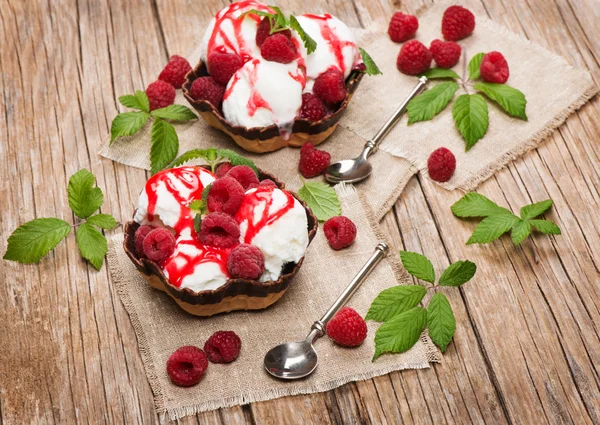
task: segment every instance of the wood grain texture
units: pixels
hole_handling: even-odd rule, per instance
[[[438,273],[456,259],[470,259],[479,265],[477,277],[459,290],[446,290],[458,320],[457,333],[441,363],[427,370],[396,372],[363,382],[352,383],[325,393],[290,397],[205,413],[178,421],[182,424],[571,424],[600,424],[600,171],[600,100],[595,98],[567,120],[546,142],[484,183],[478,191],[514,210],[526,203],[552,198],[556,204],[548,216],[563,228],[563,236],[535,235],[516,249],[507,237],[485,246],[464,246],[475,223],[455,219],[448,209],[462,194],[447,192],[421,177],[414,177],[382,225],[395,248],[422,252],[432,259]],[[6,237],[20,224],[36,217],[53,216],[75,223],[66,198],[67,178],[82,166],[92,170],[105,194],[104,210],[125,221],[147,176],[145,172],[100,158],[96,154],[118,108],[116,97],[152,83],[170,54],[184,54],[197,44],[211,15],[227,4],[225,0],[65,0],[61,2],[5,0],[0,3],[0,70],[4,101],[0,103],[0,195],[2,202],[0,251],[6,250]],[[0,424],[150,424],[167,422],[156,415],[133,329],[115,291],[106,266],[98,273],[80,258],[73,234],[38,265],[25,266],[7,261],[0,261]],[[466,0],[465,5],[565,57],[574,66],[590,70],[596,83],[600,85],[600,3],[596,0],[483,1]],[[331,12],[352,26],[384,30],[393,11],[414,12],[430,2],[381,0],[328,1],[311,4],[297,0],[284,0],[278,4],[290,12]],[[535,262],[533,246],[540,260]]]

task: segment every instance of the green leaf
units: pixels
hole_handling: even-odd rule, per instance
[[[479,53],[474,56],[473,56],[468,65],[469,78],[470,80],[474,80],[480,78],[480,68],[483,58],[485,55],[485,53]]]
[[[409,125],[415,122],[421,121],[430,120],[446,107],[458,89],[458,84],[452,81],[438,84],[430,89],[427,90],[410,101],[407,107],[408,117],[409,115],[408,123]]]
[[[482,92],[489,98],[501,106],[504,111],[510,115],[524,120],[528,120],[526,113],[526,105],[527,101],[524,94],[519,90],[504,84],[500,84],[483,82],[479,82],[474,85],[474,89]]]
[[[178,136],[173,126],[165,121],[156,118],[152,127],[151,136],[151,141],[152,143],[150,151],[151,169],[151,173],[154,174],[163,169],[169,164],[171,163],[176,156],[179,148]]]
[[[427,318],[429,335],[434,343],[440,348],[442,352],[445,352],[448,345],[451,341],[454,335],[456,328],[456,321],[450,304],[446,296],[442,293],[436,293],[430,300],[427,312]]]
[[[218,149],[217,152],[218,156],[224,158],[228,159],[233,166],[244,165],[248,166],[254,170],[257,175],[259,174],[258,168],[256,166],[253,161],[238,154],[232,150],[228,149]]]
[[[550,198],[547,200],[525,206],[521,208],[520,213],[521,218],[525,220],[534,218],[542,214],[546,211],[552,206],[553,202]]]
[[[268,12],[262,11],[256,9],[252,9],[250,10],[245,12],[239,17],[241,18],[248,14],[252,14],[263,17],[273,18],[274,16],[273,14]]]
[[[135,109],[146,112],[150,112],[150,107],[148,98],[145,92],[137,90],[134,95],[125,95],[118,98],[119,102],[123,105],[129,108]]]
[[[450,69],[440,68],[431,68],[419,76],[424,76],[430,79],[451,78],[460,79],[460,76],[454,71]]]
[[[301,189],[298,191],[298,195],[308,205],[319,221],[325,221],[334,216],[341,215],[341,204],[335,191],[332,187],[321,182],[305,182]]]
[[[525,220],[519,220],[513,227],[511,232],[511,236],[514,246],[519,245],[522,241],[528,237],[531,231],[531,226],[529,222]]]
[[[151,112],[151,115],[158,118],[174,121],[181,122],[192,120],[198,118],[194,112],[189,108],[183,105],[174,104],[163,108],[157,109]]]
[[[298,21],[295,16],[291,15],[289,19],[289,24],[290,28],[296,31],[302,40],[305,47],[309,55],[315,51],[317,46],[316,41],[309,36],[303,29]]]
[[[529,223],[537,230],[545,234],[561,235],[561,231],[559,227],[553,222],[548,220],[537,219],[539,220],[529,220]]]
[[[202,202],[203,200],[205,204],[207,201],[208,196],[212,187],[213,182],[204,187],[202,193]]]
[[[466,260],[464,261],[458,261],[450,265],[441,275],[438,284],[444,286],[459,286],[469,281],[475,275],[477,267],[475,263]]]
[[[477,243],[482,244],[491,242],[495,240],[512,228],[519,220],[519,218],[511,214],[499,214],[497,215],[493,215],[486,218],[480,222],[469,239],[466,243],[467,245]]]
[[[148,113],[141,111],[139,112],[127,112],[118,114],[113,120],[111,126],[111,139],[110,143],[112,144],[117,137],[126,136],[130,136],[138,132],[145,124],[150,116]]]
[[[390,319],[394,316],[402,313],[418,305],[426,294],[426,288],[420,285],[405,285],[400,286],[395,286],[384,290],[374,299],[364,320],[374,320],[380,322],[384,322]]]
[[[81,169],[70,177],[67,190],[69,206],[76,215],[81,218],[87,218],[93,214],[103,203],[103,194],[101,188],[95,187],[95,178],[92,173],[85,169]]]
[[[196,232],[200,232],[201,230],[201,224],[202,218],[201,214],[196,214],[194,217],[194,229]]]
[[[473,192],[468,192],[461,199],[451,206],[451,209],[454,215],[458,217],[485,217],[498,214],[513,214],[508,209],[499,206],[489,199],[479,193]]]
[[[204,201],[202,200],[200,200],[196,199],[198,200],[193,200],[188,206],[189,209],[193,211],[198,213],[201,212],[204,205]]]
[[[187,151],[175,159],[169,164],[167,168],[172,168],[177,167],[191,160],[201,158],[207,160],[207,149],[193,149]]]
[[[400,251],[400,257],[403,265],[408,272],[419,279],[432,283],[435,281],[435,272],[431,261],[423,255],[418,253],[405,251]]]
[[[375,345],[376,347],[373,361],[382,354],[387,353],[401,353],[406,351],[413,347],[419,339],[422,332],[425,328],[427,323],[427,311],[421,307],[414,307],[406,312],[396,315],[380,326],[375,335]]]
[[[8,239],[8,247],[3,258],[6,260],[11,260],[23,263],[33,263],[37,262],[51,250],[55,248],[61,240],[65,238],[71,230],[71,226],[66,221],[55,218],[39,218],[31,221],[27,222],[16,229]]]
[[[483,97],[478,94],[463,94],[458,97],[454,103],[452,112],[457,128],[466,142],[466,151],[470,150],[486,133],[488,126],[488,107]]]
[[[101,269],[104,257],[108,250],[107,241],[103,234],[90,224],[88,223],[84,223],[77,228],[76,239],[79,250],[83,258],[87,259],[97,270]]]
[[[97,214],[90,217],[87,221],[87,223],[94,225],[103,229],[110,230],[116,227],[118,224],[116,220],[112,215],[108,214]]]
[[[363,48],[359,48],[360,53],[364,64],[365,64],[366,68],[366,73],[369,75],[381,75],[382,73],[372,58]]]

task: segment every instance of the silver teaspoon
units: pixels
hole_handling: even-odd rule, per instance
[[[348,286],[320,320],[314,322],[306,339],[300,341],[281,344],[271,349],[264,357],[264,366],[267,372],[275,377],[288,380],[303,378],[314,372],[318,363],[317,353],[313,346],[314,341],[325,334],[325,327],[327,323],[341,307],[345,305],[365,279],[387,253],[389,248],[384,242],[380,242],[375,248],[375,252],[360,270]]]
[[[409,95],[372,139],[366,143],[362,152],[357,158],[339,161],[330,165],[325,172],[325,176],[326,180],[332,183],[338,183],[342,182],[353,183],[360,181],[368,177],[372,171],[372,165],[368,162],[368,157],[375,152],[376,148],[389,132],[401,118],[409,102],[426,88],[427,78],[422,76],[417,84]]]

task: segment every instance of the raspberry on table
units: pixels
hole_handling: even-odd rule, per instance
[[[270,36],[270,32],[271,28],[270,21],[267,17],[263,18],[258,26],[256,35],[255,40],[258,47],[261,47],[266,38]],[[291,39],[292,35],[290,30],[288,29],[282,31],[278,31],[277,34],[283,34],[286,38]]]
[[[230,162],[225,162],[221,164],[220,164],[215,171],[215,175],[219,178],[224,177],[229,171],[233,166]]]
[[[396,12],[391,18],[388,29],[388,33],[392,41],[399,43],[404,42],[413,37],[418,29],[419,25],[418,19],[412,15],[405,14],[401,12]]]
[[[194,80],[190,89],[190,94],[192,98],[198,101],[203,100],[207,101],[217,108],[219,108],[225,91],[225,86],[218,84],[211,76],[205,76]]]
[[[428,173],[431,179],[438,182],[447,182],[453,176],[456,166],[456,161],[455,157],[451,151],[444,147],[440,147],[432,152],[428,159],[427,166],[428,164]]]
[[[311,93],[304,93],[302,96],[302,104],[300,112],[300,117],[308,120],[314,122],[318,121],[322,119],[327,115],[327,111],[325,106],[323,102],[315,95]]]
[[[266,60],[286,64],[292,62],[297,55],[297,51],[295,45],[289,38],[284,35],[276,32],[275,34],[268,36],[261,45],[261,55]]]
[[[227,264],[229,272],[233,278],[238,278],[258,280],[264,271],[265,265],[265,260],[264,255],[258,247],[250,244],[240,244],[231,251],[228,257]]]
[[[143,246],[143,242],[146,237],[153,229],[153,227],[146,225],[139,226],[134,235],[134,244],[135,250],[139,257],[143,257],[144,255]]]
[[[208,57],[208,62],[207,66],[210,76],[218,83],[225,86],[231,78],[235,72],[243,66],[243,60],[239,55],[232,53],[212,52]]]
[[[326,328],[327,335],[337,344],[347,347],[354,347],[360,345],[365,339],[367,335],[367,325],[365,321],[355,310],[350,307],[344,307],[327,323]]]
[[[192,68],[188,61],[184,58],[178,55],[172,55],[168,63],[163,70],[159,75],[158,79],[166,82],[170,84],[177,89],[181,88],[185,81],[185,77]]]
[[[226,175],[236,180],[240,183],[244,190],[247,190],[254,187],[257,187],[260,182],[256,174],[253,169],[248,166],[244,165],[239,165],[231,168]]]
[[[434,60],[439,67],[448,69],[451,68],[457,64],[460,58],[462,50],[461,46],[457,43],[453,41],[449,41],[445,42],[437,39],[431,42],[429,50],[431,51]]]
[[[167,372],[172,382],[176,385],[183,387],[189,387],[197,384],[204,374],[208,366],[207,356],[200,348],[193,346],[184,346],[177,349],[169,358],[167,362]]]
[[[213,363],[230,363],[237,359],[240,353],[241,347],[241,340],[235,332],[231,331],[217,331],[207,340],[204,346],[204,350],[209,360]]]
[[[330,68],[330,69],[319,75],[316,79],[313,86],[313,93],[320,98],[323,102],[333,104],[343,101],[346,96],[346,90],[344,77],[341,71],[336,68]]]
[[[213,212],[204,217],[201,223],[200,230],[198,237],[201,242],[207,245],[223,248],[229,248],[234,246],[239,243],[240,233],[240,228],[238,223],[228,214],[221,212]]]
[[[276,188],[278,187],[276,183],[270,179],[265,179],[260,182],[259,187],[271,187]]]
[[[306,178],[311,178],[322,174],[330,164],[331,160],[331,155],[325,151],[316,149],[313,144],[309,142],[303,145],[300,151],[300,159],[298,169],[302,176]]]
[[[482,79],[487,82],[504,84],[509,79],[509,67],[507,61],[501,53],[493,50],[485,55],[480,66],[480,74]]]
[[[174,251],[176,240],[172,233],[168,230],[164,228],[157,228],[150,231],[143,240],[143,251],[145,256],[152,261],[159,262],[164,260],[170,256]]]
[[[461,6],[454,5],[447,8],[443,15],[442,22],[442,33],[445,39],[451,41],[456,41],[464,38],[470,35],[473,31],[475,27],[475,17],[469,10]]]
[[[409,75],[418,75],[430,68],[432,59],[432,54],[427,47],[417,40],[410,40],[403,45],[397,58],[397,68],[403,73]]]
[[[336,216],[329,219],[324,223],[323,230],[330,246],[335,250],[340,250],[352,244],[356,238],[357,230],[356,225],[348,218],[344,216]]]
[[[226,176],[225,177],[218,179],[212,183],[207,199],[207,204],[209,212],[222,212],[230,215],[234,215],[242,204],[244,197],[244,189],[238,181],[230,177]]]
[[[170,84],[161,80],[157,80],[149,85],[146,89],[146,94],[149,100],[150,106],[150,110],[153,110],[163,108],[173,104],[175,100],[176,94],[175,88]]]

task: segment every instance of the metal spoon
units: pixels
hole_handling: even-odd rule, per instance
[[[380,242],[375,248],[375,252],[357,274],[348,286],[320,320],[314,322],[306,339],[300,341],[281,344],[271,349],[264,357],[264,366],[267,372],[275,377],[288,380],[298,379],[308,376],[316,369],[318,361],[317,353],[312,345],[315,340],[325,334],[325,326],[340,308],[344,306],[361,284],[374,268],[387,253],[389,248],[384,242]]]
[[[330,165],[325,172],[325,176],[326,180],[332,183],[338,183],[343,182],[352,183],[360,181],[368,177],[372,171],[372,166],[367,159],[376,149],[379,144],[400,119],[404,112],[409,102],[426,88],[427,77],[421,76],[418,83],[409,95],[389,119],[371,140],[366,143],[362,152],[357,158],[339,161]]]

